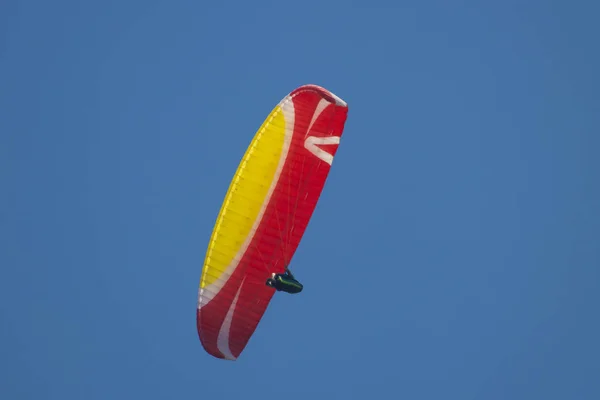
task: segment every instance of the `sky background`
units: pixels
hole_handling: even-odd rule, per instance
[[[583,400],[600,399],[600,196],[599,3],[595,1],[263,1],[211,2],[186,0],[0,1],[0,399],[45,399],[336,399]],[[244,353],[236,362],[214,359],[203,350],[196,333],[195,316],[198,286],[206,247],[225,192],[250,139],[271,110],[288,92],[305,83],[320,84],[349,102],[349,113],[343,138],[319,205],[290,267],[306,288],[300,296],[276,295]]]

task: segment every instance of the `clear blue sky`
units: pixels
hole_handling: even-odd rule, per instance
[[[599,7],[595,1],[283,1],[279,2],[131,1],[1,1],[0,10],[0,399],[39,399],[325,399],[590,400],[600,398],[600,192]],[[246,146],[272,107],[292,89],[307,82],[322,85],[347,100],[350,109],[343,140],[317,210],[291,266],[306,288],[300,296],[277,295],[241,358],[236,363],[214,359],[203,351],[195,328],[197,289],[206,248],[222,199]]]

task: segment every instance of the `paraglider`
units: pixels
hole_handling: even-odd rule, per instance
[[[200,280],[197,308],[197,329],[200,340],[205,350],[214,357],[231,360],[237,359],[253,334],[277,288],[295,294],[302,290],[302,285],[289,272],[288,267],[310,220],[327,178],[342,135],[349,107],[340,97],[317,85],[303,85],[285,96],[271,112],[256,133],[237,168],[220,210],[209,242]]]
[[[287,293],[294,294],[299,293],[303,290],[303,285],[296,279],[288,268],[286,268],[285,272],[281,274],[272,273],[271,277],[267,279],[267,285],[274,288],[278,291],[283,291]]]

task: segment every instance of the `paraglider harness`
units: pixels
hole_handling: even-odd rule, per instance
[[[287,267],[283,274],[277,274],[273,273],[271,278],[268,278],[266,282],[267,286],[274,288],[278,291],[284,291],[291,294],[295,294],[301,292],[303,288],[303,286],[292,274]]]

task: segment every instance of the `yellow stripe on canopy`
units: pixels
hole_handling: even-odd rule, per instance
[[[206,288],[220,278],[236,257],[241,257],[242,247],[256,222],[266,198],[280,160],[285,138],[285,120],[281,107],[277,106],[272,112],[255,135],[236,172],[229,188],[217,219],[213,233],[210,240],[200,283],[200,288]]]

